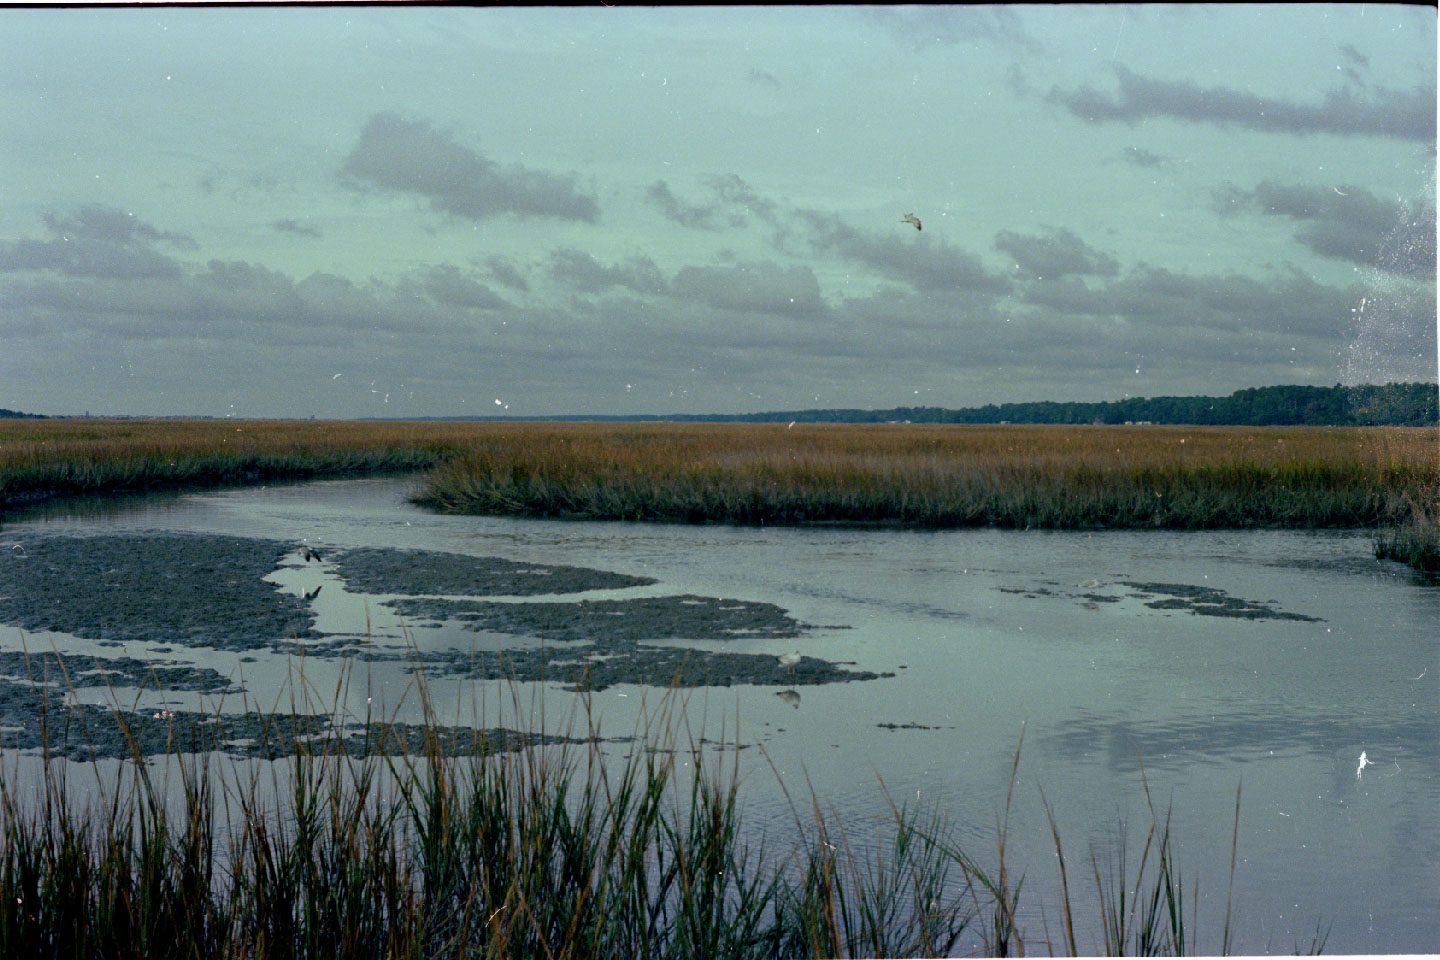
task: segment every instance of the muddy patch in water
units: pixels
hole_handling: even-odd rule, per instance
[[[445,756],[470,756],[512,751],[536,744],[562,742],[568,738],[519,732],[505,728],[476,729],[378,721],[337,723],[327,714],[216,713],[151,708],[134,710],[73,702],[53,685],[0,680],[0,745],[6,750],[47,748],[50,756],[79,761],[153,756],[158,754],[220,752],[243,758],[274,759],[298,754],[421,755],[432,748]]]
[[[569,593],[601,589],[612,589],[655,584],[656,579],[572,566],[521,563],[498,557],[476,557],[432,551],[373,548],[358,548],[336,553],[337,570],[352,591],[368,593],[468,595],[485,596],[526,596]]]
[[[808,626],[790,618],[783,609],[773,604],[687,595],[612,600],[578,601],[573,603],[442,600],[419,598],[386,602],[404,616],[464,622],[470,629],[524,635],[563,641],[587,640],[604,644],[625,641],[668,639],[727,639],[739,637],[791,638],[808,631]]]
[[[1095,579],[1078,585],[1074,590],[1061,588],[1053,580],[1035,587],[998,587],[999,592],[1021,595],[1029,599],[1052,598],[1073,600],[1088,610],[1098,610],[1101,604],[1116,604],[1126,599],[1143,601],[1147,608],[1165,611],[1184,611],[1195,615],[1260,620],[1281,620],[1323,622],[1321,618],[1276,609],[1275,601],[1254,601],[1233,596],[1217,588],[1186,584],[1146,582],[1123,580],[1107,585]],[[1108,586],[1128,588],[1122,593],[1099,593]]]
[[[1167,599],[1146,601],[1145,605],[1151,609],[1172,610],[1184,610],[1196,615],[1238,618],[1254,620],[1269,619],[1320,622],[1321,618],[1279,610],[1274,607],[1272,602],[1251,601],[1232,596],[1219,589],[1181,584],[1122,581],[1121,585],[1137,590],[1140,598],[1161,594]]]
[[[168,749],[182,727],[194,741],[257,756],[293,752],[296,738],[337,737],[347,751],[374,740],[373,724],[328,731],[329,717],[299,716],[300,731],[274,737],[292,718],[227,710],[205,713],[140,710],[127,713],[77,701],[64,690],[104,686],[160,692],[237,693],[240,689],[214,668],[185,660],[187,653],[203,649],[242,652],[241,663],[284,656],[398,662],[436,676],[554,682],[596,690],[620,683],[688,687],[745,684],[792,687],[887,677],[808,656],[782,662],[774,654],[692,648],[684,643],[810,638],[821,628],[798,621],[775,604],[690,595],[654,596],[562,602],[464,598],[523,597],[654,586],[657,580],[596,569],[417,550],[368,548],[333,550],[275,540],[163,532],[136,533],[28,538],[0,554],[0,622],[27,631],[69,634],[100,647],[139,644],[153,662],[126,656],[0,651],[0,743],[19,748],[38,746],[39,717],[63,733],[60,754],[114,756]],[[328,603],[337,591],[375,599],[411,622],[417,637],[449,623],[500,638],[500,648],[482,656],[468,650],[372,643],[367,635],[319,631],[313,604],[321,589],[294,590],[272,582],[282,570],[304,567],[334,580],[319,603]],[[388,735],[416,744],[423,729],[387,724]]]
[[[263,580],[294,547],[283,542],[212,535],[141,533],[115,536],[29,538],[0,556],[0,622],[27,630],[62,632],[93,640],[146,641],[237,650],[261,649],[277,638],[314,636],[314,616],[307,601]]]
[[[0,678],[53,683],[74,688],[99,687],[127,687],[210,693],[240,693],[229,679],[210,667],[149,662],[129,657],[97,657],[73,656],[62,658],[51,652],[31,654],[19,651],[0,651]]]
[[[596,643],[581,649],[548,649],[511,651],[484,657],[460,653],[425,656],[426,665],[437,664],[448,674],[474,679],[547,680],[561,682],[573,689],[601,690],[616,684],[642,684],[666,687],[730,686],[744,684],[763,686],[811,685],[885,678],[895,674],[842,669],[838,664],[804,655],[792,668],[781,665],[777,657],[766,654],[733,653],[641,644]]]
[[[689,595],[572,602],[505,602],[408,598],[385,602],[404,616],[460,623],[471,630],[538,638],[561,645],[530,649],[506,650],[501,656],[477,657],[464,653],[425,656],[425,663],[447,663],[446,672],[476,679],[558,680],[576,686],[598,690],[617,683],[693,686],[816,684],[872,679],[889,674],[842,670],[836,665],[811,656],[786,667],[773,655],[658,646],[646,641],[766,639],[786,639],[809,635],[814,628],[796,620],[775,604]]]

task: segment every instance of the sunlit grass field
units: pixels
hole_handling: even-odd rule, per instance
[[[987,525],[1022,528],[1391,528],[1379,546],[1417,566],[1440,566],[1437,546],[1440,432],[1433,428],[1266,428],[1262,427],[431,422],[0,420],[0,507],[52,496],[431,469],[416,502],[436,510],[477,514],[740,524],[869,523],[943,527]]]

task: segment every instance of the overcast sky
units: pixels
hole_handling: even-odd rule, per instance
[[[1433,8],[1373,5],[680,9],[676,8],[0,9],[0,406],[36,412],[314,417],[739,412],[817,407],[969,406],[993,402],[1219,393],[1268,384],[1436,380],[1436,16]]]

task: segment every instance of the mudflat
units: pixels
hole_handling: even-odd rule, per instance
[[[685,643],[814,637],[820,628],[798,621],[773,603],[685,594],[595,598],[586,592],[656,586],[657,580],[598,569],[431,551],[376,548],[329,550],[281,540],[167,532],[133,532],[85,536],[45,536],[18,541],[0,554],[0,623],[31,632],[52,631],[91,641],[97,654],[62,657],[52,652],[0,651],[0,741],[8,748],[37,748],[46,732],[55,754],[74,757],[144,755],[175,749],[222,749],[243,755],[279,757],[303,742],[331,736],[347,753],[417,745],[423,729],[365,718],[341,723],[329,714],[271,715],[258,711],[118,710],[77,701],[66,692],[85,687],[237,694],[241,685],[194,657],[208,651],[244,652],[246,661],[303,653],[306,657],[396,661],[437,676],[560,682],[574,689],[600,689],[620,683],[662,686],[798,685],[868,680],[882,675],[846,669],[811,655],[783,668],[772,653],[702,649]],[[317,629],[313,597],[282,588],[271,575],[301,565],[325,572],[328,587],[373,598],[410,621],[416,632],[456,625],[503,639],[484,657],[463,649],[403,649]],[[444,727],[443,736],[457,752],[530,742],[525,735],[503,730],[478,731]],[[166,657],[155,662],[103,651],[134,644]]]

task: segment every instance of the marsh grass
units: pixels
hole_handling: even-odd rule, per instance
[[[1408,500],[1423,497],[1440,483],[1435,430],[1396,428],[1239,428],[856,425],[700,425],[525,424],[492,426],[486,441],[436,469],[415,502],[446,511],[527,516],[752,524],[877,523],[938,527],[985,525],[1026,528],[1372,527],[1401,515]]]
[[[183,486],[208,486],[423,469],[432,467],[458,452],[468,442],[465,424],[333,422],[318,421],[0,420],[0,507],[58,496],[149,490]]]
[[[1440,494],[1425,498],[1407,498],[1408,513],[1402,515],[1397,522],[1383,530],[1377,537],[1375,551],[1378,558],[1399,560],[1426,574],[1440,576]]]
[[[0,506],[53,496],[428,469],[435,470],[416,501],[441,510],[508,515],[756,524],[851,522],[931,526],[1086,527],[1352,527],[1401,522],[1414,503],[1433,504],[1440,482],[1435,428],[1317,428],[772,424],[681,424],[420,422],[0,420]]]
[[[418,686],[430,735],[419,752],[380,749],[357,756],[310,738],[283,761],[245,766],[206,752],[144,758],[138,751],[106,780],[96,765],[96,786],[72,784],[86,766],[45,759],[41,782],[24,785],[0,764],[0,956],[193,958],[504,957],[773,957],[940,956],[964,947],[988,955],[1084,950],[1072,921],[1078,910],[1097,910],[1104,953],[1181,953],[1196,949],[1196,899],[1186,902],[1166,816],[1153,812],[1138,873],[1092,861],[1098,898],[1093,909],[1073,904],[1055,814],[1045,801],[1062,878],[1063,939],[1023,931],[1018,908],[1025,879],[1006,861],[1009,820],[1023,741],[1017,746],[993,857],[985,862],[960,848],[944,815],[891,804],[871,842],[864,842],[811,792],[791,842],[776,846],[746,838],[735,740],[707,749],[689,732],[682,695],[674,690],[637,730],[627,757],[607,756],[587,699],[566,723],[584,723],[584,738],[518,750],[483,750],[475,757],[446,752],[423,682]],[[1230,944],[1228,902],[1222,948]]]
[[[415,502],[441,511],[534,517],[751,524],[857,523],[933,527],[992,526],[1023,528],[1379,528],[1376,553],[1431,572],[1440,569],[1440,436],[1434,428],[1319,428],[769,424],[692,424],[85,420],[0,420],[0,508],[51,497],[423,470],[432,471]]]

